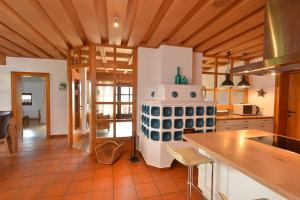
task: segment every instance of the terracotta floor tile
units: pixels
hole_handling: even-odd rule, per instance
[[[84,171],[77,171],[74,176],[74,180],[82,180],[93,179],[94,175],[94,170],[88,170]]]
[[[46,186],[34,186],[32,187],[25,187],[20,189],[17,195],[17,198],[15,199],[26,200],[32,200],[41,198],[46,188]]]
[[[92,180],[83,180],[81,181],[74,181],[72,182],[68,191],[69,194],[75,193],[79,193],[86,192],[90,191],[92,187]]]
[[[90,194],[90,200],[113,200],[113,190],[111,189],[107,190],[93,191]]]
[[[57,173],[52,183],[59,183],[70,182],[72,181],[74,176],[74,172],[67,172],[63,173]]]
[[[18,190],[19,189],[8,189],[10,190],[5,190],[1,191],[1,200],[15,200],[17,198]]]
[[[114,175],[113,174],[112,168],[99,168],[101,169],[97,169],[95,170],[94,179],[102,178],[106,177],[110,177]]]
[[[159,193],[154,183],[147,183],[145,184],[141,184],[136,186],[137,193],[139,198],[146,198],[155,196],[159,195]]]
[[[153,182],[153,180],[150,174],[150,173],[145,172],[141,172],[137,174],[135,174],[133,175],[134,179],[134,183],[137,185],[142,184],[149,183]]]
[[[176,192],[178,193],[174,193],[163,195],[161,196],[162,200],[185,200],[186,198],[182,192]]]
[[[44,185],[51,184],[54,180],[56,178],[55,175],[42,175],[38,176],[34,176],[30,177],[28,182],[27,185],[28,186],[35,186]]]
[[[176,185],[174,181],[170,180],[169,181],[165,181],[157,182],[154,184],[156,185],[158,190],[160,193],[161,194],[167,194],[177,192],[181,191],[180,190],[177,185]]]
[[[135,185],[133,183],[133,177],[130,175],[120,175],[118,176],[114,176],[114,185],[113,183],[114,187],[115,188],[126,186],[131,186]]]
[[[93,180],[92,189],[93,190],[103,190],[112,189],[113,187],[113,178],[111,177],[104,177],[106,178],[95,179]]]
[[[155,182],[159,181],[163,181],[172,179],[172,178],[169,173],[169,171],[166,170],[162,171],[150,172],[152,177]]]
[[[145,172],[148,172],[148,170],[147,166],[143,163],[134,163],[130,168],[131,173],[133,174]]]
[[[205,198],[197,191],[193,189],[192,192],[192,199],[195,200],[205,200]],[[186,197],[187,194],[186,191],[184,191],[182,192],[185,197]]]
[[[162,200],[161,196],[157,195],[159,196],[155,196],[147,198],[143,198],[142,200]]]
[[[60,196],[48,197],[44,197],[41,199],[46,200],[64,200],[65,196],[63,195],[64,196]]]
[[[130,175],[131,173],[129,166],[127,166],[121,165],[123,166],[113,167],[113,174],[114,176],[125,175]]]
[[[187,179],[185,178],[182,178],[174,180],[175,184],[178,186],[181,191],[186,191],[187,187]]]
[[[85,193],[69,194],[65,196],[64,200],[89,200],[90,193],[89,192],[85,192]]]
[[[14,178],[8,179],[1,181],[0,182],[0,191],[4,190],[17,188],[24,187],[27,185],[29,178],[27,177],[23,177],[19,178]]]
[[[71,183],[55,183],[57,184],[53,184],[49,185],[44,193],[44,197],[50,197],[54,196],[65,195],[67,192]]]
[[[137,198],[137,195],[134,187],[132,186],[126,186],[124,187],[114,188],[114,200],[132,200]]]

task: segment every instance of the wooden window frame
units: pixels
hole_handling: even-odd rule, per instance
[[[205,92],[209,91],[213,91],[213,100],[216,101],[217,101],[217,96],[220,91],[226,91],[229,93],[228,98],[228,104],[221,105],[217,104],[217,109],[220,110],[227,110],[229,111],[233,109],[232,96],[233,93],[236,92],[244,92],[244,103],[248,103],[248,88],[218,88],[218,76],[220,75],[224,75],[227,73],[219,72],[218,73],[218,68],[219,66],[218,61],[218,57],[215,57],[215,62],[214,71],[212,72],[202,72],[202,74],[207,74],[214,75],[214,87],[212,88],[204,88]],[[230,59],[230,69],[233,69],[234,59]],[[233,78],[233,76],[234,76],[231,72],[231,78]],[[242,76],[240,75],[235,75],[236,76]],[[246,78],[248,79],[248,75]]]

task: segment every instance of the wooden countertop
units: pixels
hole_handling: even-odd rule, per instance
[[[184,135],[184,139],[194,144],[200,148],[206,151],[216,159],[220,160],[238,170],[288,199],[300,200],[300,154],[295,153],[274,147],[251,140],[245,138],[261,136],[274,135],[267,132],[256,130],[240,130],[238,131],[228,131],[205,134],[188,134]]]
[[[235,120],[250,119],[264,119],[268,118],[273,119],[273,116],[259,115],[250,115],[246,116],[236,115],[230,114],[232,115],[221,115],[217,116],[219,115],[216,116],[216,120]]]

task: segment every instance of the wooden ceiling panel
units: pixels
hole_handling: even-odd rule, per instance
[[[127,43],[129,39],[130,35],[133,25],[137,10],[139,1],[137,0],[129,0],[128,2],[126,14],[125,21],[122,31],[122,42],[126,42]]]
[[[164,0],[148,0],[143,2],[139,1],[139,3],[136,15],[131,33],[130,38],[129,36],[128,46],[138,46],[141,42],[149,27],[151,23],[159,9],[163,1]],[[145,12],[146,13],[148,14],[146,16]]]
[[[50,16],[52,20],[56,25],[62,32],[67,39],[71,44],[74,47],[82,46],[84,44],[83,43],[72,22],[69,17],[60,0],[49,0],[51,1],[43,0],[38,0],[40,4],[43,8],[46,13]]]
[[[46,58],[50,58],[50,55],[49,55],[42,50],[40,49],[28,40],[24,38],[20,35],[14,31],[3,25],[2,24],[0,31],[0,36],[1,36],[6,39],[9,40],[29,51],[37,57]]]
[[[202,5],[199,9],[197,13],[193,16],[168,40],[168,43],[175,45],[179,45],[194,33],[201,29],[209,22],[219,14],[226,10],[226,9],[230,4],[230,2],[228,2],[224,5],[217,5],[214,0],[204,0]]]
[[[263,0],[241,0],[237,2],[239,3],[235,3],[234,7],[225,11],[219,18],[210,23],[202,30],[198,32],[193,36],[183,43],[184,45],[194,47],[208,39],[232,25],[236,23],[250,14],[254,11],[261,8],[265,5],[265,1]]]
[[[233,38],[227,41],[206,51],[205,50],[205,54],[210,55],[215,55],[221,52],[228,50],[230,51],[231,48],[233,48],[238,45],[251,39],[261,35],[264,33],[264,28],[263,24],[261,24],[247,32]]]
[[[193,7],[197,4],[198,0],[184,0],[186,1],[179,0],[175,0],[166,13],[160,22],[156,29],[147,42],[147,46],[153,47],[157,47],[165,38],[176,26],[184,17],[186,15],[190,12]]]
[[[21,47],[6,39],[2,37],[0,37],[0,44],[5,47],[9,49],[13,49],[16,52],[22,56],[27,57],[36,57],[35,55],[29,52]]]
[[[32,0],[21,1],[19,0],[4,0],[7,4],[25,20],[36,32],[40,33],[41,36],[47,40],[53,45],[57,47],[57,49],[61,49],[66,55],[66,51],[68,48],[66,44],[62,38],[53,29],[50,24],[48,16],[43,12],[36,1]]]
[[[109,44],[116,45],[120,45],[122,40],[122,32],[124,28],[125,30],[125,26],[124,26],[126,21],[125,19],[128,1],[129,0],[107,0],[107,12],[108,24]],[[114,18],[118,17],[119,25],[117,28],[113,26],[113,22],[114,23],[116,19]]]
[[[99,26],[99,34],[100,32],[102,42],[104,42],[108,41],[108,32],[107,15],[107,1],[105,0],[98,0],[94,1],[96,12],[97,19]]]
[[[0,53],[8,56],[18,57],[21,56],[21,55],[12,50],[0,45]]]
[[[258,24],[262,24],[264,21],[264,9],[260,9],[259,11],[247,18],[237,23],[225,30],[210,39],[208,39],[201,44],[196,47],[195,50],[196,51],[202,52],[215,46],[238,35],[243,33],[251,29],[257,25]]]
[[[73,4],[83,28],[89,42],[99,44],[101,43],[101,36],[99,30],[99,25],[97,19],[95,7],[94,2],[93,0],[83,0],[85,1],[79,0],[72,0]]]
[[[63,58],[62,56],[57,49],[56,49],[46,40],[39,34],[30,26],[17,14],[2,1],[0,1],[0,13],[1,11],[0,20],[1,22],[10,28],[14,30],[30,41],[31,41],[40,48],[41,48],[49,54],[55,58],[59,58],[59,59]]]

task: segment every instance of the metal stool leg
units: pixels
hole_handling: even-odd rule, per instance
[[[214,184],[213,186],[214,174],[214,166],[212,161],[211,164],[212,168],[211,181],[211,200],[213,200],[213,188]]]
[[[188,166],[188,174],[187,189],[187,199],[190,200],[192,199],[192,187],[193,181],[192,183],[193,179],[193,176],[192,178],[193,172],[193,166]]]

